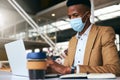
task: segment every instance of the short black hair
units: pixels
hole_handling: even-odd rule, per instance
[[[74,5],[79,4],[83,4],[89,7],[90,9],[91,7],[91,5],[90,0],[67,0],[66,6],[68,7]]]

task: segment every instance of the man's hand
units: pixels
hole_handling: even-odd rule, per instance
[[[71,73],[71,68],[66,66],[64,66],[60,64],[56,63],[56,62],[49,58],[48,57],[47,62],[48,66],[50,67],[57,72],[61,74],[67,74]]]

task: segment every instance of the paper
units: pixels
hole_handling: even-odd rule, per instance
[[[110,73],[90,73],[92,74],[88,74],[87,77],[90,78],[116,78],[116,76],[114,74]]]
[[[89,73],[91,74],[84,73],[80,73],[78,74],[68,74],[60,76],[61,79],[81,79],[94,78],[98,78],[109,79],[113,79],[117,77],[113,74],[111,73]]]
[[[80,73],[78,74],[68,74],[60,76],[61,79],[87,79],[87,74],[85,73]]]

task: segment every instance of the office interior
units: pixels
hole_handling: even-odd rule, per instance
[[[7,43],[20,39],[23,39],[24,41],[25,46],[26,50],[26,54],[30,52],[35,52],[44,51],[49,55],[59,56],[60,55],[68,48],[68,44],[71,37],[76,34],[71,28],[69,23],[69,19],[67,15],[67,8],[65,4],[66,2],[66,0],[15,0],[18,5],[18,6],[22,7],[20,9],[12,4],[12,1],[11,3],[9,2],[13,0],[0,0],[0,70],[5,71],[10,71],[10,68],[4,45]],[[115,43],[117,47],[118,51],[118,54],[120,54],[120,8],[120,0],[94,0],[94,20],[96,24],[106,26],[112,26],[115,31],[116,35],[116,39]]]

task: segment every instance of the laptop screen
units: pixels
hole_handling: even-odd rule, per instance
[[[8,59],[12,72],[13,75],[26,76],[28,76],[27,62],[26,55],[27,55],[25,49],[24,43],[23,40],[19,40],[15,41],[5,44],[5,48],[7,55]]]

